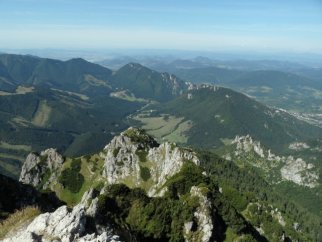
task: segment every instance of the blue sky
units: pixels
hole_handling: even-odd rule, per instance
[[[221,1],[211,0],[207,1],[171,0],[136,0],[117,0],[113,1],[103,0],[0,0],[0,48],[14,48],[18,49],[35,48],[109,49],[115,48],[199,50],[213,51],[224,50],[277,51],[322,53],[322,0],[229,0]]]

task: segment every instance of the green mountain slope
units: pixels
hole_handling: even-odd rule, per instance
[[[161,73],[154,71],[139,64],[132,63],[127,65],[126,65],[115,72],[112,79],[112,83],[114,87],[124,89],[128,89],[137,97],[159,101],[167,101],[172,99],[180,94],[187,89],[187,85],[182,81],[175,76],[167,73]]]
[[[258,100],[267,104],[294,111],[309,112],[319,113],[320,111],[322,99],[322,82],[297,75],[278,71],[255,71],[243,75],[233,80],[221,83],[224,85],[235,89],[244,93],[246,93],[254,97]]]
[[[15,84],[13,79],[10,76],[5,66],[1,63],[0,64],[0,90],[8,92],[13,92],[15,90],[16,84]]]
[[[37,151],[49,146],[58,148],[62,153],[70,155],[77,155],[94,152],[101,148],[113,135],[116,132],[128,126],[123,120],[129,113],[133,112],[143,105],[143,103],[131,102],[106,96],[99,96],[91,98],[74,93],[54,89],[36,88],[27,94],[10,95],[0,96],[0,107],[1,121],[0,132],[1,136],[0,151],[0,172],[9,175],[16,176],[20,168],[20,164],[26,154],[32,150]]]
[[[17,85],[42,86],[67,90],[90,94],[94,94],[98,92],[105,92],[109,90],[108,81],[111,74],[110,70],[99,65],[88,62],[82,59],[73,59],[66,61],[62,61],[28,56],[12,55],[2,54],[0,57],[0,63],[6,68],[7,72]]]
[[[261,141],[264,145],[280,152],[287,148],[290,143],[297,140],[305,140],[322,138],[322,129],[299,120],[284,111],[271,108],[261,104],[249,97],[226,88],[216,88],[210,87],[191,91],[174,100],[162,105],[155,105],[146,109],[156,109],[150,116],[161,116],[165,114],[183,118],[182,122],[186,120],[190,120],[194,124],[183,133],[187,138],[186,144],[202,147],[215,148],[223,145],[225,139],[232,139],[237,135],[250,135],[257,140]]]
[[[322,89],[322,83],[320,79],[307,77],[295,68],[294,73],[286,67],[284,71],[282,67],[277,70],[270,70],[268,67],[263,70],[248,71],[228,68],[210,67],[188,68],[181,68],[168,66],[165,70],[178,76],[194,83],[213,83],[245,93],[254,97],[259,101],[268,105],[286,109],[291,111],[321,113]],[[308,72],[314,72],[314,70]]]
[[[4,66],[5,66],[9,74],[12,78],[14,80],[19,84],[26,82],[30,77],[32,75],[33,71],[41,61],[41,58],[36,57],[27,55],[19,55],[5,54],[1,54],[0,57],[0,63]]]

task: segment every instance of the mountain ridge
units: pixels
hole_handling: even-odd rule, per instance
[[[282,110],[268,107],[243,94],[234,91],[230,89],[213,86],[207,86],[188,91],[180,97],[161,105],[156,104],[146,108],[146,111],[150,109],[155,110],[150,114],[143,110],[142,114],[144,118],[137,118],[137,120],[145,122],[148,118],[159,117],[166,115],[170,115],[182,118],[185,120],[189,120],[194,124],[183,133],[188,137],[187,144],[207,147],[211,148],[220,144],[222,139],[233,139],[237,135],[245,135],[249,134],[269,147],[281,151],[288,146],[288,144],[296,140],[317,139],[321,137],[322,133],[322,129],[316,126],[310,125],[303,121],[299,120],[293,116]],[[276,140],[277,136],[280,139]]]
[[[178,149],[187,154],[195,151],[178,147],[174,144],[158,144],[155,140],[140,129],[129,128],[116,137],[105,147],[101,153],[91,156],[85,156],[74,159],[65,158],[61,164],[61,157],[56,161],[59,156],[54,150],[50,150],[51,154],[45,157],[46,153],[36,154],[36,163],[29,157],[26,161],[25,168],[33,163],[35,167],[22,172],[22,177],[32,173],[33,169],[43,168],[48,170],[51,164],[53,169],[48,174],[35,172],[33,176],[41,175],[40,177],[53,184],[42,188],[52,188],[59,196],[67,192],[77,198],[72,205],[65,195],[64,200],[74,208],[69,209],[65,206],[59,207],[55,212],[38,215],[28,223],[25,228],[7,237],[4,241],[13,241],[24,237],[26,241],[32,241],[32,233],[41,237],[41,242],[53,236],[64,241],[95,241],[99,239],[106,241],[118,240],[135,241],[147,240],[151,241],[168,240],[183,241],[223,241],[227,238],[242,239],[249,241],[265,241],[283,238],[312,238],[309,233],[301,232],[293,228],[294,216],[290,211],[278,208],[278,203],[270,198],[277,198],[273,191],[265,190],[269,198],[267,205],[261,196],[261,192],[247,195],[220,179],[230,179],[229,173],[234,176],[239,173],[245,172],[232,164],[206,152],[196,153],[201,162],[192,163],[193,156],[186,156],[177,152]],[[169,157],[168,165],[176,167],[171,169],[172,173],[165,177],[161,175],[163,181],[159,184],[153,177],[153,163],[161,165],[164,161],[164,155]],[[246,177],[254,176],[255,182],[252,186],[244,177],[242,181],[250,186],[246,189],[265,188],[265,183],[254,173],[250,175],[246,172]],[[132,172],[124,173],[118,169],[130,171],[137,166],[139,170],[150,169],[150,177],[147,171],[138,173],[139,178],[138,183],[124,178],[131,176]],[[150,187],[158,184],[158,188],[166,188],[164,192],[146,194]],[[116,181],[109,181],[110,175],[101,173],[102,169],[108,172],[109,168],[115,171]],[[159,156],[151,155],[166,145],[170,149]],[[64,179],[64,176],[79,177],[83,179]],[[263,215],[256,214],[257,207],[261,207]],[[253,218],[257,216],[262,216],[259,224]],[[295,206],[288,202],[287,207]],[[265,216],[270,216],[272,221],[268,220]],[[230,169],[220,168],[227,165]],[[55,184],[63,183],[62,187]],[[28,182],[33,181],[28,179],[23,181]],[[47,184],[42,180],[40,184]],[[301,226],[308,226],[301,222]],[[274,233],[270,233],[272,226]],[[247,203],[242,205],[241,200]],[[247,212],[242,212],[245,207]],[[55,180],[50,178],[56,176]],[[125,186],[124,183],[132,187]]]

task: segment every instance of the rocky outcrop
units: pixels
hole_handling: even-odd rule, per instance
[[[264,157],[264,152],[259,141],[253,141],[252,137],[251,137],[248,135],[244,136],[236,136],[232,144],[236,144],[236,154],[244,152],[249,152],[253,150],[256,154],[262,158]]]
[[[95,194],[94,190],[90,189],[82,198],[82,202],[77,205],[71,210],[66,206],[62,206],[52,213],[45,213],[38,216],[28,225],[21,229],[13,235],[9,235],[3,242],[12,242],[21,241],[28,242],[39,241],[43,242],[56,241],[69,242],[73,241],[84,242],[96,242],[98,241],[103,242],[112,241],[116,242],[119,241],[119,236],[114,234],[108,225],[103,226],[95,224],[95,215],[97,211],[97,206],[96,208],[92,206],[94,199],[98,194]]]
[[[200,187],[192,186],[190,193],[192,197],[197,197],[198,199],[199,205],[197,209],[194,214],[197,229],[193,229],[195,222],[191,221],[185,223],[184,228],[184,236],[186,241],[191,241],[206,242],[210,241],[213,233],[214,228],[212,218],[212,208],[211,201],[207,197],[208,189],[204,187]]]
[[[306,162],[304,159],[291,156],[279,156],[261,146],[260,142],[254,140],[248,135],[244,136],[236,136],[234,140],[230,143],[236,148],[232,152],[225,154],[224,157],[229,160],[233,160],[239,162],[246,162],[251,165],[262,169],[267,175],[267,177],[274,177],[274,182],[279,182],[285,180],[290,181],[302,186],[313,188],[318,185],[318,179],[319,175],[315,168],[314,164]],[[290,144],[289,149],[306,149],[310,147],[307,144],[300,142]]]
[[[57,180],[60,170],[64,161],[63,157],[55,149],[51,148],[43,151],[39,154],[34,153],[30,153],[27,157],[22,167],[22,170],[20,176],[19,181],[25,184],[29,184],[39,188],[46,189],[48,188],[48,184],[53,181]]]
[[[167,142],[160,145],[151,137],[141,130],[133,128],[130,128],[116,137],[104,148],[104,156],[105,160],[103,176],[106,177],[109,184],[113,184],[122,182],[131,187],[141,187],[145,188],[149,196],[161,195],[164,192],[161,188],[165,183],[168,178],[179,172],[184,163],[189,161],[199,165],[199,161],[195,153],[190,150],[179,148],[172,144]]]
[[[289,148],[288,146],[289,149],[298,151],[300,150],[309,149],[310,147],[309,145],[303,142],[296,142],[289,144]]]
[[[306,186],[312,188],[316,187],[318,185],[318,181],[317,183],[319,177],[318,173],[315,169],[314,165],[310,163],[306,163],[302,158],[298,158],[296,159],[292,156],[288,156],[285,161],[285,165],[281,168],[281,175],[284,180],[292,181],[293,182],[299,185]]]

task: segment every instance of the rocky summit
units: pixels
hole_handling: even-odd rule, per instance
[[[190,150],[177,147],[173,144],[167,142],[160,145],[153,139],[141,130],[132,128],[130,128],[116,137],[105,147],[104,152],[106,152],[103,175],[107,180],[109,184],[113,184],[122,182],[126,184],[130,187],[145,187],[149,196],[155,196],[159,194],[163,194],[165,190],[163,186],[170,177],[179,172],[185,162],[190,161],[199,166],[200,162],[194,152]]]
[[[111,221],[103,224],[102,221],[110,220],[100,214],[105,205],[103,201],[109,193],[110,186],[114,184],[126,184],[129,188],[136,189],[140,188],[144,190],[148,197],[163,196],[168,190],[167,182],[173,177],[180,172],[185,164],[199,166],[200,162],[195,152],[189,149],[181,148],[171,143],[158,144],[153,138],[140,129],[130,128],[114,138],[98,155],[104,160],[101,174],[99,178],[102,182],[99,187],[90,187],[83,195],[79,203],[72,208],[65,205],[52,212],[43,213],[24,224],[14,233],[9,234],[3,241],[122,241],[129,236],[136,241],[131,232],[120,231],[116,224]],[[19,180],[23,183],[32,185],[42,190],[49,189],[54,190],[63,172],[68,168],[64,167],[66,160],[54,149],[48,149],[39,153],[30,153],[24,162]],[[195,199],[195,211],[190,214],[191,218],[181,224],[182,237],[187,241],[210,241],[213,235],[212,205],[207,196],[207,188],[192,186],[188,193],[188,200]],[[123,232],[130,235],[122,237]]]
[[[48,182],[53,181],[58,178],[54,175],[58,173],[62,167],[64,160],[62,156],[54,149],[51,148],[41,152],[41,154],[31,153],[27,156],[26,160],[23,165],[20,176],[19,181],[25,184],[30,184],[36,187],[42,185],[45,190],[48,186]],[[48,180],[46,184],[43,181],[47,175]]]

